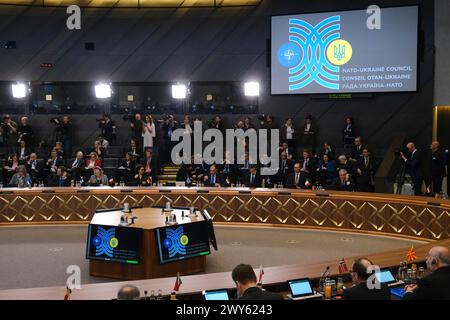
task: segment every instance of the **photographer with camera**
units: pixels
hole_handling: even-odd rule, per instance
[[[9,115],[5,115],[1,124],[0,125],[0,135],[1,145],[7,147],[12,147],[16,145],[17,143],[18,138],[17,131],[18,133],[18,128],[17,124],[13,121]]]
[[[116,130],[117,128],[115,123],[111,120],[111,116],[107,114],[104,114],[102,119],[97,119],[95,120],[99,122],[99,127],[101,131],[101,135],[108,141],[109,141],[111,145],[115,142],[116,134]]]

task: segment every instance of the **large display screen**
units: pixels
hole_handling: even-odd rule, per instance
[[[209,237],[210,227],[207,221],[171,226],[155,229],[155,235],[161,263],[166,263],[210,254]]]
[[[90,224],[88,230],[86,255],[87,259],[91,259],[115,262],[133,264],[140,264],[140,253],[143,234],[143,230],[140,228],[136,228],[112,226],[98,225]]]
[[[365,10],[357,10],[337,12],[277,16],[272,16],[271,43],[271,91],[272,95],[283,94],[319,94],[389,92],[406,92],[417,91],[418,45],[418,6],[404,6],[406,7],[383,8],[378,12],[369,13]]]

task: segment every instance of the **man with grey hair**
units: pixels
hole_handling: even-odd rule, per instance
[[[438,246],[430,249],[430,250],[426,259],[426,263],[428,270],[432,272],[429,276],[422,278],[417,285],[409,285],[405,287],[405,294],[404,299],[409,300],[450,300],[450,253],[448,248],[440,246]]]
[[[352,181],[351,181],[349,173],[344,169],[340,169],[339,172],[339,177],[335,182],[334,189],[338,191],[348,191],[350,192],[355,191],[355,187]]]
[[[140,292],[138,288],[136,286],[132,285],[125,285],[121,287],[118,292],[117,297],[118,300],[139,300],[140,298]]]
[[[410,155],[408,158],[403,152],[400,152],[400,155],[405,162],[407,169],[411,176],[413,183],[414,194],[417,196],[423,195],[422,192],[423,175],[422,164],[422,156],[416,147],[414,143],[411,142],[407,144],[407,148]]]

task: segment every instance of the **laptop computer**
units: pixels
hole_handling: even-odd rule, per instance
[[[383,268],[379,270],[375,275],[377,279],[380,283],[388,285],[388,287],[396,287],[401,286],[405,284],[403,281],[397,281],[394,276],[390,268]]]
[[[229,300],[228,291],[225,289],[222,289],[218,290],[204,290],[202,293],[203,299],[207,301],[214,301],[214,300],[218,301],[222,301]]]
[[[289,285],[290,290],[291,294],[287,297],[291,299],[294,300],[319,299],[322,298],[322,294],[316,293],[314,291],[311,284],[310,280],[307,278],[301,278],[303,279],[299,279],[291,280],[287,281]]]

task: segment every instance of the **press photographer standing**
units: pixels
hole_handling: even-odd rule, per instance
[[[102,119],[98,120],[99,122],[99,127],[101,131],[101,135],[108,141],[109,141],[111,145],[115,143],[116,134],[116,130],[117,128],[115,124],[111,119],[110,115],[106,114],[104,114]]]
[[[18,133],[18,127],[16,123],[11,119],[9,115],[5,115],[3,119],[3,121],[0,126],[0,130],[1,144],[6,147],[12,147],[16,145],[18,138],[17,131]]]

